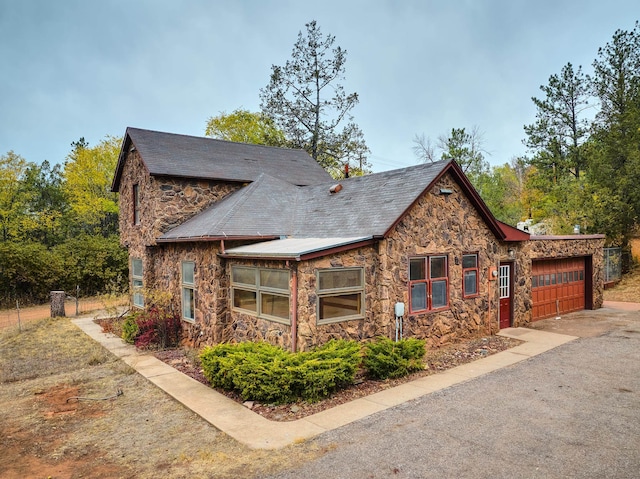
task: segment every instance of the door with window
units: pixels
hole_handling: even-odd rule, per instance
[[[499,306],[499,327],[502,329],[511,327],[512,319],[512,263],[500,263],[499,270],[499,295],[500,299]]]

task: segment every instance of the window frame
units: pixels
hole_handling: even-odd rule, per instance
[[[409,313],[413,314],[418,313],[424,313],[447,310],[450,306],[449,264],[448,254],[432,254],[428,255],[412,256],[408,258],[409,274],[408,290],[409,296]],[[425,308],[418,309],[414,309],[412,291],[413,285],[425,284]],[[446,299],[445,305],[433,307],[433,284],[444,282],[446,289],[445,295]],[[422,260],[423,264],[424,278],[411,279],[411,261]],[[432,277],[432,260],[440,258],[443,258],[445,262],[444,267],[445,276]]]
[[[232,311],[240,312],[246,314],[262,319],[271,321],[287,325],[291,325],[291,274],[289,269],[283,268],[266,268],[237,264],[231,266],[230,284],[231,288],[230,303]],[[286,298],[288,305],[286,318],[263,312],[263,299],[267,296],[282,298]],[[287,272],[287,290],[278,287],[261,285],[261,273],[270,271],[280,273]],[[248,292],[255,294],[255,311],[247,308],[243,308],[235,305],[236,291]],[[234,280],[234,271],[238,270],[247,270],[253,272],[254,284],[240,282]]]
[[[143,262],[141,258],[132,257],[131,260],[132,291],[132,303],[134,307],[142,309],[145,307],[144,295],[143,291],[144,287],[144,271]],[[140,273],[138,276],[136,273],[136,269],[135,264],[139,262],[140,268]],[[139,298],[139,301],[136,300]]]
[[[132,191],[133,215],[133,225],[140,225],[141,221],[140,212],[140,187],[138,183],[133,184]]]
[[[181,261],[181,313],[182,311],[181,318],[188,322],[195,323],[196,298],[195,277],[195,262],[191,261]],[[191,316],[186,316],[185,309],[186,304],[185,299],[185,294],[190,290],[190,299],[189,301]],[[190,265],[192,266],[191,274],[193,282],[189,282],[185,280],[185,266]]]
[[[366,286],[364,272],[364,267],[341,267],[337,268],[324,268],[316,270],[316,293],[317,297],[316,312],[316,325],[323,325],[332,324],[346,321],[365,319],[365,300],[366,296],[365,291]],[[357,304],[359,311],[355,314],[351,314],[325,319],[321,318],[321,314],[322,310],[321,305],[325,298],[328,298],[353,295],[354,294],[359,294],[359,304]],[[351,271],[358,271],[360,284],[356,286],[350,286],[334,288],[321,288],[321,277],[323,273],[349,272]]]
[[[478,253],[466,253],[462,255],[462,282],[463,298],[473,298],[479,296],[479,257]],[[473,271],[475,272],[475,293],[467,293],[466,284],[466,274]],[[475,267],[465,267],[465,257],[475,257]]]

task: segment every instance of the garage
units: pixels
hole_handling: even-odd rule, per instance
[[[532,297],[533,305],[532,320],[538,320],[561,315],[565,313],[583,310],[590,305],[585,293],[589,276],[586,271],[590,266],[589,258],[580,257],[560,259],[532,261]]]

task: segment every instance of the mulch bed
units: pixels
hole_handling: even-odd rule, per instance
[[[359,398],[367,396],[379,391],[399,385],[415,379],[437,373],[508,349],[522,343],[518,340],[497,336],[488,336],[481,338],[465,341],[433,349],[428,349],[425,358],[425,370],[417,372],[402,378],[381,381],[369,379],[361,374],[356,377],[356,384],[347,388],[337,391],[327,398],[319,402],[311,403],[301,401],[293,404],[279,405],[262,404],[254,401],[247,401],[243,403],[255,412],[270,420],[277,421],[293,421]],[[194,352],[183,349],[173,349],[154,352],[156,357],[178,370],[204,384],[208,385]],[[234,392],[216,389],[220,393],[242,404],[242,399]]]

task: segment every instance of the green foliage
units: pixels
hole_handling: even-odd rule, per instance
[[[115,169],[122,139],[109,136],[96,146],[91,148],[87,146],[82,138],[80,142],[74,143],[74,149],[69,155],[64,168],[64,191],[68,198],[70,211],[77,225],[81,225],[83,230],[90,234],[101,234],[105,236],[118,233],[118,209],[117,194],[110,191],[111,183]]]
[[[267,403],[282,403],[291,402],[301,398],[308,401],[315,401],[327,396],[336,389],[352,383],[360,360],[360,346],[354,341],[339,340],[329,342],[321,347],[309,352],[291,353],[270,344],[262,342],[258,343],[246,342],[232,345],[224,344],[204,348],[200,356],[204,375],[212,386],[230,390],[236,390],[244,400],[255,400]]]
[[[26,303],[47,301],[50,290],[64,290],[75,293],[77,284],[84,296],[106,292],[123,291],[128,279],[127,252],[119,246],[117,226],[117,196],[109,191],[120,143],[118,139],[109,137],[93,149],[82,139],[72,144],[73,149],[62,169],[60,165],[52,166],[46,161],[39,165],[29,162],[11,151],[0,158],[0,304],[15,306],[15,300]]]
[[[236,109],[231,114],[222,113],[215,117],[210,118],[207,123],[205,134],[211,137],[227,141],[255,144],[259,144],[279,147],[288,146],[284,133],[276,126],[274,121],[262,113],[255,113],[242,109]]]
[[[401,377],[413,372],[424,369],[424,365],[422,361],[426,353],[424,340],[420,340],[413,338],[408,338],[400,340],[396,342],[388,338],[380,338],[374,342],[367,343],[364,348],[363,364],[371,376],[378,379],[395,378]]]
[[[342,171],[345,163],[357,164],[361,170],[367,169],[366,156],[369,150],[365,143],[362,132],[354,122],[350,112],[359,102],[357,93],[347,94],[339,81],[344,79],[346,56],[346,51],[338,47],[334,47],[335,37],[330,35],[324,36],[314,20],[305,25],[306,33],[300,32],[292,52],[292,57],[282,66],[273,65],[269,84],[260,90],[261,108],[266,116],[273,119],[278,127],[284,132],[291,146],[306,149],[319,164],[333,173]]]
[[[124,341],[130,344],[134,344],[136,338],[139,334],[140,331],[137,322],[138,313],[132,313],[125,318],[121,325],[121,336]]]

